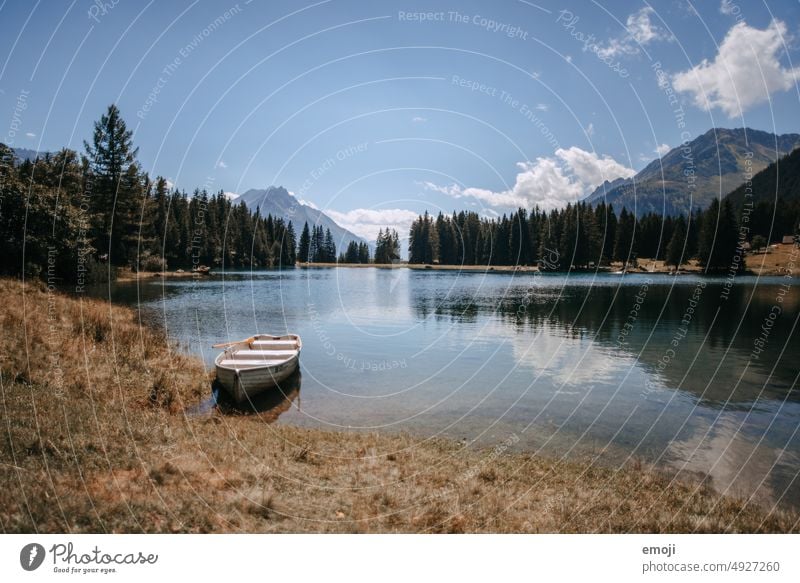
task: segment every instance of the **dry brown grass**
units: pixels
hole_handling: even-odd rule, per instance
[[[475,451],[449,441],[416,439],[409,436],[319,431],[268,423],[270,416],[225,416],[219,413],[193,419],[180,413],[207,394],[210,380],[199,361],[176,352],[161,334],[138,327],[133,311],[92,300],[79,300],[45,292],[40,286],[0,279],[2,335],[2,444],[0,451],[0,526],[6,532],[695,532],[786,532],[797,528],[797,517],[717,496],[708,487],[676,482],[641,466],[617,471],[588,464],[493,451]]]
[[[770,247],[766,252],[761,252],[750,254],[746,257],[746,268],[752,272],[763,276],[768,275],[785,275],[800,276],[800,250],[793,245],[778,244],[775,248]]]

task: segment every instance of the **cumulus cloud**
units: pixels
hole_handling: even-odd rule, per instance
[[[412,122],[417,123],[423,123],[427,121],[427,118],[419,116],[416,116],[412,118]]]
[[[536,110],[545,112],[548,111],[549,107],[547,104],[543,103],[538,103],[535,107]]]
[[[217,168],[224,169],[228,168],[227,164],[222,160],[219,160],[216,165]]]
[[[35,138],[36,136],[36,134],[32,132],[27,132],[25,135],[29,138]]]
[[[800,77],[800,68],[784,68],[778,59],[785,42],[789,42],[786,25],[782,21],[775,20],[764,30],[751,27],[744,22],[737,23],[728,31],[713,61],[704,60],[696,66],[673,76],[672,83],[675,90],[689,94],[696,106],[706,110],[718,107],[731,118],[739,116],[750,107],[767,101],[772,93],[789,90]]]
[[[671,147],[667,144],[661,144],[656,147],[654,151],[660,157],[662,157],[671,150]]]
[[[503,191],[495,191],[473,187],[464,188],[455,184],[442,186],[429,182],[422,183],[423,188],[457,198],[472,198],[493,207],[505,207],[511,209],[519,207],[530,208],[537,205],[544,210],[564,207],[567,203],[579,201],[591,190],[602,184],[606,180],[611,181],[621,177],[629,178],[635,174],[635,170],[619,163],[609,156],[600,156],[573,146],[568,149],[558,149],[555,153],[555,157],[540,157],[534,162],[517,162],[519,171],[515,178],[514,185]]]
[[[636,174],[634,170],[621,164],[609,156],[600,157],[595,152],[589,152],[574,146],[567,149],[558,149],[556,154],[573,172],[578,181],[587,188],[594,188],[600,185],[606,180],[614,180],[618,178],[628,178]]]
[[[621,36],[609,40],[607,45],[598,47],[597,51],[599,56],[606,58],[618,57],[624,55],[634,55],[639,53],[642,47],[656,41],[673,40],[673,36],[664,29],[656,25],[651,21],[651,17],[655,12],[653,8],[646,6],[638,11],[629,15],[626,21],[626,32]]]
[[[395,229],[402,238],[409,231],[411,224],[417,217],[418,213],[405,209],[366,209],[361,208],[343,212],[327,209],[323,211],[342,227],[369,241],[375,241],[380,230],[389,227]]]

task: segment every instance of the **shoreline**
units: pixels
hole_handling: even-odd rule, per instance
[[[565,460],[512,451],[510,439],[491,449],[472,449],[452,440],[397,434],[318,430],[271,423],[270,411],[258,415],[224,414],[217,408],[208,415],[188,416],[186,410],[207,400],[213,375],[198,358],[183,353],[159,332],[140,326],[134,310],[95,299],[70,297],[29,282],[0,278],[0,290],[11,299],[0,310],[4,327],[2,364],[9,428],[0,450],[9,470],[0,475],[0,516],[7,532],[730,532],[787,532],[798,528],[798,514],[716,494],[709,483],[687,477],[675,479],[636,461],[622,468],[605,468],[591,459]],[[58,500],[62,511],[53,513],[52,500]],[[292,407],[288,399],[275,407]]]
[[[740,275],[765,276],[785,276],[796,277],[800,276],[800,249],[788,244],[779,244],[762,253],[750,253],[745,256],[745,269]],[[402,262],[392,264],[324,263],[297,263],[294,267],[299,269],[361,268],[391,269],[407,269],[417,271],[453,271],[487,273],[542,273],[537,266],[504,266],[417,264]],[[701,275],[716,276],[728,274],[724,271],[705,274],[695,259],[685,264],[678,270],[666,265],[664,261],[643,258],[638,260],[638,266],[625,269],[624,274]],[[119,271],[116,281],[125,282],[157,278],[172,279],[195,277],[199,279],[216,276],[214,272],[207,274],[199,274],[189,271],[146,272],[134,272],[128,269]],[[624,266],[617,261],[608,266],[584,269],[573,269],[567,272],[546,272],[554,274],[577,273],[622,274]]]

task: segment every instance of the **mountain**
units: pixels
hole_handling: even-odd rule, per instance
[[[14,153],[14,157],[20,162],[29,161],[33,161],[40,157],[44,157],[48,152],[39,152],[34,150],[22,148],[13,148]]]
[[[337,253],[345,250],[350,241],[365,242],[362,238],[343,228],[321,211],[301,202],[284,188],[272,186],[266,189],[250,189],[238,197],[236,201],[244,201],[249,208],[254,211],[258,208],[262,216],[270,214],[274,217],[281,217],[285,220],[293,223],[298,241],[306,221],[310,226],[319,225],[330,230],[336,245]]]
[[[800,146],[800,134],[788,134],[777,136],[767,132],[745,128],[735,129],[714,128],[686,145],[674,148],[659,160],[653,161],[631,179],[619,179],[611,183],[607,182],[595,190],[585,201],[590,202],[605,200],[619,210],[624,206],[630,211],[635,208],[638,216],[651,212],[659,214],[674,215],[705,207],[714,199],[735,189],[748,178]]]

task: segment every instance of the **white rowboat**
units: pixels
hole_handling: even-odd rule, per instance
[[[294,373],[298,367],[302,343],[300,337],[294,333],[281,336],[258,335],[236,342],[216,345],[213,347],[225,347],[224,351],[216,357],[215,362],[218,383],[239,403],[245,402],[261,392],[274,387]]]

